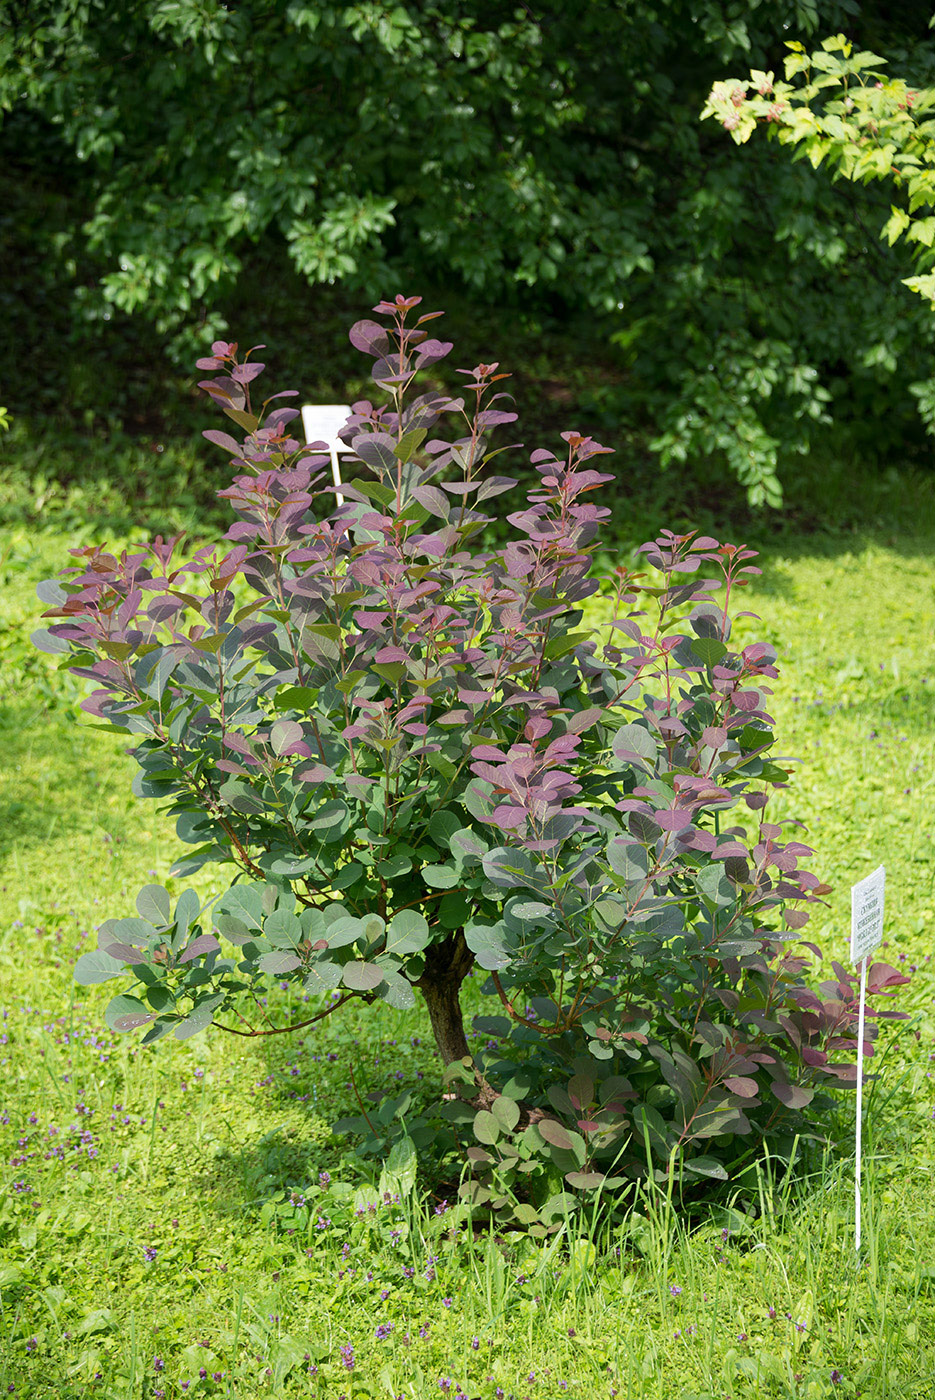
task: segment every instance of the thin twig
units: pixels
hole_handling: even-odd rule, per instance
[[[326,1017],[353,998],[354,993],[347,993],[323,1010],[307,1020],[282,1027],[268,1030],[255,1030],[243,1031],[215,1022],[219,1029],[245,1037],[267,1036],[288,1033],[308,1026]]]

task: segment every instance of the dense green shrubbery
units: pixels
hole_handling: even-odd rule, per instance
[[[717,118],[737,144],[745,144],[759,123],[766,126],[798,156],[806,156],[814,169],[824,165],[836,177],[866,186],[883,180],[892,186],[899,202],[891,205],[878,234],[891,247],[902,238],[913,250],[917,274],[902,281],[935,308],[935,138],[935,88],[918,89],[887,73],[884,59],[869,51],[857,51],[844,34],[828,39],[810,56],[799,42],[789,43],[784,65],[786,81],[775,81],[773,72],[753,71],[747,80],[728,79],[715,83],[702,115]],[[929,432],[935,432],[935,377],[909,385]]]
[[[272,248],[313,285],[345,283],[351,294],[413,276],[466,290],[472,299],[545,318],[584,311],[595,317],[597,340],[613,335],[624,365],[607,411],[654,442],[665,463],[713,455],[739,477],[754,502],[778,500],[782,462],[810,447],[829,412],[860,421],[861,445],[884,451],[903,443],[915,410],[906,386],[932,374],[931,319],[910,301],[893,316],[891,285],[909,269],[865,232],[875,207],[764,145],[746,149],[740,162],[697,117],[711,82],[729,65],[774,67],[785,40],[850,25],[856,41],[883,50],[917,87],[931,82],[933,51],[925,5],[776,4],[666,1],[656,6],[551,6],[543,14],[488,0],[433,0],[429,5],[186,0],[173,5],[69,6],[38,0],[5,36],[0,79],[6,195],[0,243],[11,269],[0,295],[17,324],[8,369],[24,408],[37,411],[32,376],[55,360],[63,374],[45,407],[71,400],[93,414],[100,402],[92,366],[106,343],[125,380],[130,318],[140,315],[179,351],[223,332],[225,305],[244,323],[242,275],[255,267],[256,247]],[[151,375],[149,344],[133,358],[127,420],[136,419]]]

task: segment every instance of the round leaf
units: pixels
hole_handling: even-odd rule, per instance
[[[543,1118],[537,1124],[538,1130],[543,1139],[551,1145],[564,1150],[573,1150],[574,1144],[572,1136],[560,1123],[553,1119]]]
[[[281,976],[292,971],[301,966],[301,958],[295,954],[287,951],[278,951],[261,955],[257,965],[261,971],[273,976]]]
[[[384,969],[382,982],[379,989],[379,996],[389,1005],[400,1010],[410,1010],[416,1005],[416,998],[412,987],[406,978],[395,971]]]
[[[565,1174],[565,1181],[574,1188],[582,1190],[595,1190],[605,1182],[605,1174],[600,1172],[572,1171]]]
[[[494,1145],[500,1136],[500,1124],[494,1114],[486,1110],[480,1110],[475,1116],[473,1127],[475,1137],[482,1143],[488,1145]]]
[[[612,750],[619,761],[632,766],[654,769],[657,758],[657,746],[655,738],[642,725],[628,724],[621,727],[614,736],[612,743]]]
[[[368,992],[375,990],[383,980],[384,974],[382,969],[375,964],[364,962],[350,962],[342,969],[342,979],[346,987],[353,991]]]
[[[270,734],[271,745],[275,754],[279,756],[286,750],[301,742],[303,738],[302,728],[297,722],[289,720],[278,720],[272,727]]]
[[[340,985],[342,973],[342,969],[338,964],[325,960],[319,960],[312,964],[304,981],[304,987],[310,994],[318,994],[329,993]]]
[[[105,1010],[105,1022],[113,1030],[123,1033],[139,1028],[155,1020],[157,1014],[136,997],[123,994],[113,998]]]
[[[503,1131],[509,1133],[515,1129],[520,1119],[520,1109],[518,1103],[514,1099],[501,1095],[492,1103],[491,1112]]]
[[[75,981],[84,986],[94,985],[124,974],[125,970],[123,963],[112,957],[101,948],[82,955],[77,962],[73,973]]]
[[[171,899],[168,891],[160,885],[152,884],[142,888],[137,895],[136,906],[141,917],[149,922],[156,928],[166,927],[171,921]]]
[[[422,867],[422,877],[424,882],[432,888],[451,889],[459,882],[459,876],[458,871],[451,866],[443,864],[430,864]]]
[[[422,951],[429,941],[429,926],[424,916],[416,910],[401,910],[394,915],[387,928],[386,935],[385,951],[401,956]]]
[[[211,1023],[216,1010],[224,1000],[224,994],[216,994],[201,1003],[180,1023],[176,1026],[175,1037],[180,1040],[185,1040],[207,1028]]]

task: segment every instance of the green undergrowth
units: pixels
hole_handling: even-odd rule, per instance
[[[757,1189],[684,1211],[677,1196],[643,1195],[627,1218],[590,1236],[586,1217],[573,1218],[548,1242],[474,1232],[457,1205],[457,1183],[414,1182],[407,1168],[384,1176],[329,1125],[377,1093],[424,1095],[440,1086],[423,1013],[356,1014],[296,1037],[248,1041],[216,1033],[146,1051],[102,1025],[107,992],[74,988],[69,970],[103,918],[123,913],[146,878],[164,880],[178,843],[155,809],[130,797],[131,763],[114,737],[74,723],[79,686],[23,641],[35,621],[34,583],[61,566],[69,543],[95,528],[63,514],[56,530],[11,523],[0,551],[0,1162],[0,1385],[19,1397],[104,1397],[311,1396],[630,1397],[634,1400],[857,1400],[924,1400],[935,1395],[935,1188],[935,1018],[930,958],[935,897],[935,530],[928,487],[898,474],[863,514],[832,529],[786,528],[768,543],[742,631],[778,645],[783,673],[774,698],[781,752],[800,761],[776,815],[802,822],[817,853],[810,864],[834,891],[805,932],[831,957],[846,961],[850,884],[882,862],[887,866],[887,945],[882,956],[915,975],[899,999],[912,1020],[886,1027],[866,1101],[864,1247],[859,1263],[853,1253],[852,1101],[842,1098],[836,1155],[818,1159],[803,1143],[799,1170],[785,1179],[764,1164]]]

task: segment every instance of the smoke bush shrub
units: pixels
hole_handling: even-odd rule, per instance
[[[325,457],[289,436],[295,413],[278,393],[253,406],[260,363],[222,342],[198,365],[214,374],[202,386],[239,432],[205,434],[232,458],[234,482],[219,493],[236,515],[224,541],[184,559],[179,539],[155,541],[118,557],[97,546],[72,550],[76,563],[38,590],[54,622],[36,641],[97,686],[83,707],[106,726],[134,736],[138,795],[161,800],[190,849],[171,872],[184,877],[212,861],[230,868],[230,886],[211,907],[153,884],[139,892],[136,916],[107,919],[75,973],[82,984],[131,975],[136,987],[113,998],[105,1015],[113,1029],[186,1038],[213,1023],[238,1036],[276,1035],[326,1018],[354,999],[409,1009],[421,993],[453,1093],[429,1119],[414,1123],[407,1094],[354,1122],[376,1147],[407,1121],[410,1142],[457,1155],[466,1199],[547,1231],[583,1191],[611,1192],[649,1169],[720,1179],[762,1140],[819,1128],[829,1089],[853,1083],[854,993],[845,969],[815,989],[797,933],[826,889],[801,863],[810,850],[762,819],[769,792],[788,776],[773,758],[768,699],[776,655],[766,644],[731,646],[731,607],[753,571],[751,551],[708,538],[667,533],[641,550],[647,573],[616,570],[606,634],[583,624],[583,603],[598,591],[589,556],[608,508],[594,503],[613,479],[592,464],[607,449],[570,431],[561,458],[546,448],[532,454],[539,481],[508,519],[514,537],[498,550],[483,549],[484,507],[515,484],[490,472],[489,432],[512,421],[496,363],[465,370],[458,398],[413,387],[452,347],[430,335],[416,299],[396,298],[350,330],[386,403],[357,402],[344,433],[361,465],[336,504]],[[470,1054],[459,995],[471,968],[480,968],[495,1014],[477,1019],[489,1049]],[[259,999],[271,979],[299,984],[310,1006],[299,1022],[276,1025]],[[870,974],[875,993],[904,979],[883,965]],[[753,812],[754,834],[727,814]]]

